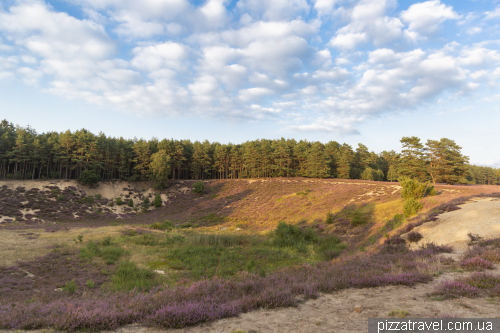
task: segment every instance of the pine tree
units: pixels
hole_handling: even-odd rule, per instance
[[[402,143],[403,149],[401,155],[401,160],[399,164],[398,172],[399,176],[404,176],[423,181],[427,180],[427,173],[425,165],[424,155],[423,150],[423,146],[420,142],[420,139],[414,136],[412,137],[404,137],[399,141]]]

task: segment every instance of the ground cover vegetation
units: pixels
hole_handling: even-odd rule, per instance
[[[170,276],[154,273],[151,269],[139,267],[129,260],[130,253],[115,250],[136,242],[138,247],[156,246],[165,250],[186,247],[206,246],[217,250],[268,246],[277,250],[287,249],[289,255],[300,255],[303,251],[295,244],[302,243],[312,249],[320,249],[323,244],[333,244],[338,250],[340,242],[336,239],[323,240],[311,230],[303,231],[283,222],[271,233],[260,238],[255,236],[180,234],[170,232],[154,235],[155,239],[149,237],[150,233],[139,235],[104,239],[100,242],[84,242],[76,247],[59,246],[40,260],[29,261],[2,270],[2,290],[0,304],[0,327],[7,329],[25,329],[50,328],[69,331],[86,330],[93,331],[115,329],[120,326],[136,322],[163,328],[181,327],[233,316],[262,307],[271,308],[296,305],[305,300],[318,297],[320,293],[330,292],[347,288],[361,288],[391,285],[413,286],[417,283],[426,283],[445,269],[437,254],[443,252],[450,252],[449,248],[430,245],[411,252],[403,243],[398,244],[399,251],[382,251],[378,254],[349,256],[335,261],[319,261],[294,265],[260,272],[253,271],[252,264],[248,264],[241,270],[223,278],[224,272],[216,272],[212,278],[204,277],[187,283],[180,280],[176,286],[171,285]],[[87,275],[81,277],[78,271],[69,270],[37,291],[29,284],[18,283],[29,273],[50,265],[51,270],[66,268],[70,265],[86,265]],[[106,262],[107,252],[120,254],[112,255],[112,262]],[[31,279],[41,285],[37,276],[33,272]],[[196,258],[196,250],[189,255]]]
[[[401,141],[403,149],[400,155],[391,150],[376,154],[360,143],[356,149],[348,145],[333,141],[326,143],[290,140],[257,140],[239,144],[225,144],[184,140],[135,140],[108,137],[103,134],[95,135],[84,129],[74,132],[51,132],[39,134],[33,128],[15,126],[4,119],[0,124],[0,177],[7,179],[79,179],[86,184],[95,184],[99,179],[156,180],[156,189],[165,189],[168,179],[225,179],[281,177],[339,178],[344,179],[385,180],[394,181],[402,175],[422,181],[430,180],[434,183],[498,184],[499,177],[497,169],[469,165],[467,157],[461,154],[461,148],[451,139],[429,140],[424,146],[417,137],[403,137]]]

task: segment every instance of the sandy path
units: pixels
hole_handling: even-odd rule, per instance
[[[439,245],[447,244],[452,246],[456,249],[462,251],[467,249],[469,240],[468,233],[476,234],[484,238],[491,238],[500,237],[500,199],[485,198],[483,199],[476,199],[470,202],[460,206],[460,210],[444,213],[438,216],[438,220],[426,223],[412,230],[417,231],[424,237],[419,243],[433,242]],[[405,238],[406,234],[401,236]]]

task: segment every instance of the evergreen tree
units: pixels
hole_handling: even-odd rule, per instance
[[[404,176],[423,181],[427,180],[427,173],[425,165],[424,155],[423,150],[424,146],[420,143],[420,139],[414,136],[412,137],[404,137],[399,141],[402,143],[403,149],[401,155],[401,159],[399,165],[398,172],[399,176]]]

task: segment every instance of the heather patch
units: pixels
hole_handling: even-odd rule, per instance
[[[445,299],[464,297],[475,298],[473,297],[488,296],[488,295],[492,297],[497,296],[500,289],[500,277],[484,272],[477,272],[466,278],[462,278],[452,281],[446,281],[440,284],[431,295],[434,296],[439,296]]]
[[[493,269],[494,267],[493,263],[478,256],[464,259],[460,262],[460,266],[465,270],[472,271],[481,271],[485,269]]]

